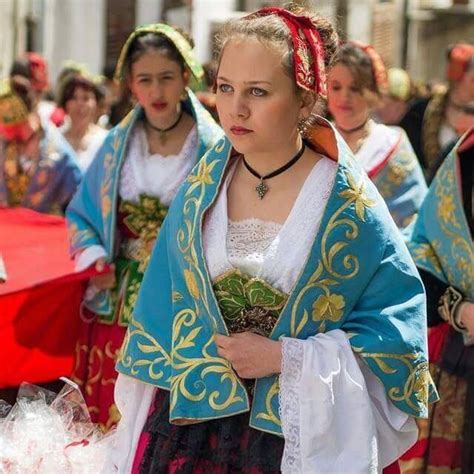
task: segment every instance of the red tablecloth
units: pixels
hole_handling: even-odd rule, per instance
[[[87,280],[95,271],[88,271],[74,274],[74,266],[69,256],[67,232],[64,218],[37,213],[26,209],[0,209],[0,250],[7,273],[7,282],[0,285],[0,387],[16,386],[25,381],[35,383],[53,380],[61,376],[69,376],[71,372],[79,319],[79,308]]]

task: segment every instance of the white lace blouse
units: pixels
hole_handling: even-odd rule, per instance
[[[285,443],[281,469],[284,474],[346,472],[365,474],[382,472],[382,468],[392,463],[417,440],[417,429],[414,420],[394,406],[388,398],[382,384],[364,363],[355,356],[343,331],[335,330],[303,340],[282,338],[282,368],[280,376],[280,412]],[[207,214],[203,229],[203,240],[206,262],[212,280],[234,267],[248,274],[265,279],[271,285],[287,294],[291,292],[305,263],[316,234],[334,182],[337,164],[324,156],[314,167],[307,178],[285,223],[281,224],[253,219],[235,222],[229,220],[227,210],[227,187],[234,172],[231,168],[216,201]],[[115,388],[116,403],[123,417],[118,429],[119,436],[115,454],[121,457],[116,463],[126,471],[131,467],[139,436],[146,419],[154,392],[154,388],[120,373]]]
[[[158,197],[164,205],[169,206],[178,188],[188,175],[196,161],[198,140],[197,127],[193,127],[189,133],[180,152],[176,155],[163,156],[159,154],[151,154],[149,150],[145,131],[142,123],[137,123],[130,135],[127,155],[124,161],[120,177],[119,192],[121,199],[137,202],[140,194],[145,194]]]
[[[227,209],[227,187],[233,175],[235,163],[231,169],[215,203],[209,211],[203,227],[203,240],[205,256],[210,275],[213,280],[234,267],[238,268],[244,272],[263,279],[279,290],[288,294],[293,287],[305,262],[320,223],[334,180],[337,165],[329,158],[322,158],[308,175],[288,217],[283,225],[277,223],[253,219],[237,222],[228,222]]]
[[[121,171],[119,185],[119,197],[127,201],[138,202],[140,194],[158,197],[164,205],[169,206],[179,187],[186,178],[196,162],[197,157],[198,139],[197,126],[193,127],[189,133],[180,152],[176,155],[163,156],[159,154],[150,154],[145,131],[142,123],[138,122],[131,132],[125,159]],[[76,271],[81,271],[87,268],[98,259],[106,256],[106,250],[101,245],[94,245],[84,250],[76,260]],[[94,291],[89,289],[85,299],[93,296]]]

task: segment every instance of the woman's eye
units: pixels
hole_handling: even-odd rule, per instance
[[[251,90],[251,94],[257,97],[261,97],[266,95],[267,93],[266,91],[260,88],[252,88]]]
[[[337,85],[332,85],[331,88],[331,90],[336,91],[337,91],[341,90],[341,86]]]
[[[226,84],[219,84],[218,87],[219,91],[223,93],[231,92],[232,91],[232,87],[230,85]]]

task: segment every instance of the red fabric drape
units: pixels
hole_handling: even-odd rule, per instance
[[[0,387],[14,387],[24,381],[35,383],[53,380],[61,376],[69,376],[72,369],[74,347],[77,336],[79,317],[79,309],[85,287],[85,282],[95,271],[74,273],[74,265],[69,256],[66,224],[64,218],[42,214],[26,209],[0,209],[0,249],[6,269],[7,279],[6,283],[0,284]]]

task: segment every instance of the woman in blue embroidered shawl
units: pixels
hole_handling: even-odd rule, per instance
[[[0,83],[0,206],[11,207],[21,206],[45,213],[62,215],[78,186],[81,178],[81,172],[78,166],[75,153],[58,131],[50,125],[42,125],[37,110],[31,83],[23,77],[15,76],[9,82]]]
[[[458,143],[444,161],[434,179],[414,225],[410,230],[409,248],[425,284],[427,299],[430,353],[432,357],[432,374],[439,389],[440,401],[432,409],[429,420],[421,424],[419,444],[406,458],[403,463],[404,472],[416,473],[433,472],[458,473],[474,473],[474,247],[473,243],[474,227],[473,203],[474,159],[474,130],[470,130]]]
[[[412,221],[423,201],[427,188],[422,169],[404,130],[398,127],[375,123],[370,117],[388,87],[387,74],[382,60],[372,46],[350,41],[342,46],[328,74],[328,109],[334,119],[335,125],[373,182],[384,199],[394,220],[399,228],[403,229]]]
[[[138,103],[123,121],[110,132],[90,167],[78,192],[68,208],[67,215],[71,236],[71,247],[79,270],[94,264],[98,270],[109,264],[105,273],[92,279],[84,300],[81,333],[77,346],[73,378],[82,388],[94,422],[99,422],[105,431],[113,426],[119,419],[113,400],[116,355],[122,343],[150,252],[170,204],[177,190],[199,158],[216,143],[222,132],[188,87],[188,83],[198,83],[202,77],[202,68],[194,59],[190,42],[178,31],[164,24],[156,24],[138,28],[129,38],[123,48],[117,67],[117,78],[127,83]]]
[[[223,30],[217,81],[217,108],[226,136],[196,166],[176,196],[153,253],[117,365],[116,403],[122,415],[112,459],[120,472],[185,473],[285,473],[330,472],[377,473],[394,462],[418,438],[414,417],[426,417],[428,400],[436,397],[428,373],[423,287],[405,245],[378,192],[329,123],[319,117],[303,139],[297,124],[308,119],[317,98],[325,95],[325,71],[337,48],[338,39],[330,22],[297,6],[291,11],[272,7],[228,23]]]

